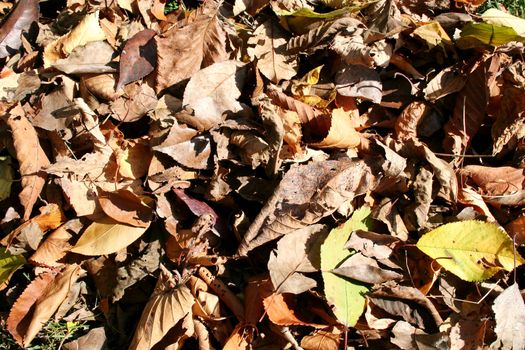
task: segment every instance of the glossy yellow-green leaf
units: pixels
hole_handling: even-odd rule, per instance
[[[434,259],[447,270],[466,281],[481,281],[491,277],[500,270],[512,271],[514,267],[514,254],[513,243],[509,236],[495,224],[473,220],[450,223],[439,227],[422,236],[416,244],[419,249]],[[525,260],[516,252],[516,266],[523,264]]]
[[[0,287],[7,281],[8,281],[12,274],[19,268],[25,264],[26,260],[22,255],[12,255],[4,248],[0,248]]]
[[[325,294],[326,298],[334,306],[334,313],[340,322],[348,327],[355,326],[365,307],[365,299],[364,294],[370,290],[366,285],[353,280],[336,275],[330,271],[337,267],[349,257],[353,254],[349,250],[344,248],[344,246],[352,232],[359,229],[368,230],[366,220],[370,213],[370,208],[362,207],[354,212],[352,216],[346,223],[331,231],[324,242],[321,247],[321,268]]]
[[[522,41],[525,39],[518,34],[513,28],[493,25],[488,23],[473,23],[473,22],[465,25],[462,30],[460,36],[461,36],[457,43],[460,48],[465,49],[483,46],[483,45],[498,46],[506,44],[512,41]]]
[[[128,246],[140,237],[146,231],[147,227],[136,227],[118,223],[110,219],[104,219],[103,221],[97,222],[93,222],[84,232],[71,251],[79,254],[91,256],[102,255],[114,253]]]
[[[13,177],[13,170],[11,166],[11,158],[8,156],[0,157],[0,201],[4,200],[10,196],[11,188]]]

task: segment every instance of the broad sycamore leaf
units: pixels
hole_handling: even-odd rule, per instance
[[[116,252],[128,246],[140,237],[146,231],[147,227],[135,227],[119,223],[108,218],[92,223],[84,232],[71,251],[72,252],[84,255],[93,256],[111,254]]]
[[[368,287],[356,281],[341,277],[331,272],[352,255],[352,253],[344,247],[353,230],[369,230],[366,221],[371,212],[368,207],[362,207],[354,212],[351,218],[345,223],[339,227],[332,230],[324,242],[321,246],[321,268],[325,295],[327,299],[334,307],[334,314],[341,323],[348,327],[354,326],[363,312],[365,307],[365,299],[364,294],[369,291]]]
[[[466,281],[482,281],[491,277],[497,272],[501,270],[511,271],[515,268],[514,264],[516,261],[516,267],[522,265],[525,261],[513,248],[513,242],[507,234],[495,224],[473,220],[468,220],[446,224],[435,229],[422,236],[416,244],[419,249],[434,259],[447,270]]]

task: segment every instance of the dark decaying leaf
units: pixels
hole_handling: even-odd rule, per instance
[[[20,0],[14,8],[0,28],[0,58],[4,58],[18,51],[22,45],[22,40],[21,36],[23,32],[28,31],[33,22],[37,21],[39,16],[39,4],[38,0]]]
[[[155,69],[157,57],[156,48],[156,43],[153,39],[157,32],[149,29],[144,30],[139,32],[127,41],[121,53],[119,65],[119,79],[115,90],[117,90],[126,84],[145,77]]]

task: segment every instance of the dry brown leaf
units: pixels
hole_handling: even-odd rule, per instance
[[[40,208],[40,214],[30,220],[25,222],[10,233],[2,239],[1,244],[4,245],[10,245],[11,243],[23,230],[31,225],[36,225],[40,230],[44,232],[50,229],[55,229],[61,225],[65,218],[63,213],[58,205],[52,203],[47,205]]]
[[[156,32],[150,29],[146,29],[136,34],[127,41],[121,53],[119,65],[119,79],[116,88],[116,90],[129,83],[145,77],[155,69],[157,57],[156,56],[156,46],[153,38],[156,34]]]
[[[418,101],[414,101],[407,106],[402,112],[396,120],[395,127],[396,135],[399,139],[412,138],[417,139],[417,129],[420,124],[428,114],[430,111],[430,106],[423,102]]]
[[[228,54],[225,47],[226,37],[222,22],[218,18],[219,3],[215,1],[209,1],[200,9],[195,11],[186,19],[179,22],[171,29],[162,35],[156,37],[157,51],[156,83],[155,88],[157,92],[188,78],[201,69],[218,62],[228,59]]]
[[[207,121],[206,129],[210,129],[221,123],[226,113],[235,113],[242,110],[242,106],[237,100],[241,93],[246,76],[246,71],[245,64],[235,61],[226,61],[213,64],[193,74],[184,92],[183,101],[183,105],[187,105],[192,108],[197,119]]]
[[[470,179],[481,189],[483,198],[486,202],[501,205],[523,205],[525,202],[525,175],[523,169],[508,167],[491,167],[485,166],[469,165],[460,170],[460,174],[468,179]]]
[[[320,243],[324,239],[327,232],[323,225],[317,224],[305,227],[287,235],[280,239],[277,245],[277,250],[271,253],[268,262],[268,268],[274,288],[276,293],[286,293],[299,294],[316,287],[317,284],[315,280],[304,275],[303,273],[314,272],[319,269],[319,263],[318,259],[314,259],[319,248]]]
[[[296,57],[287,53],[286,46],[288,42],[289,36],[275,20],[271,19],[266,21],[258,27],[256,29],[252,37],[248,40],[248,44],[256,47],[251,49],[252,55],[257,58],[257,67],[261,73],[273,82],[276,83],[284,79],[288,80],[297,74],[297,64]]]
[[[68,265],[63,272],[56,276],[54,280],[47,285],[43,293],[38,298],[35,303],[31,321],[25,334],[24,333],[23,342],[24,346],[29,346],[32,341],[48,320],[58,309],[68,294],[74,283],[80,278],[85,275],[85,271],[78,265],[74,264],[72,265]]]
[[[305,350],[338,350],[340,342],[341,335],[335,329],[334,332],[330,332],[322,330],[316,330],[310,335],[303,337],[301,341],[301,347]]]
[[[525,244],[525,216],[520,216],[506,225],[505,230],[512,236],[517,245]]]
[[[427,84],[427,85],[423,91],[426,99],[433,102],[441,98],[453,93],[460,91],[464,87],[466,80],[465,76],[459,73],[452,67],[449,67],[442,70],[433,78]]]
[[[53,267],[59,267],[64,264],[57,262],[62,258],[63,258],[72,247],[70,243],[71,238],[79,233],[83,226],[79,219],[72,219],[61,226],[49,235],[40,245],[33,255],[29,259],[30,262],[40,266]]]
[[[6,327],[16,341],[21,346],[23,346],[23,339],[28,329],[32,315],[32,307],[36,302],[44,293],[48,285],[52,282],[55,277],[55,274],[50,272],[46,272],[35,277],[35,278],[26,288],[18,298],[11,309],[6,323]]]
[[[29,30],[33,22],[37,21],[39,17],[39,2],[36,0],[19,0],[12,11],[2,23],[0,31],[0,59],[11,55],[18,51],[22,45],[22,33]]]
[[[111,103],[111,110],[113,113],[114,118],[122,122],[133,122],[138,120],[154,109],[157,104],[157,97],[152,87],[145,83],[140,83],[136,82],[136,83],[126,85],[124,88],[124,95]]]
[[[97,97],[102,99],[112,101],[116,99],[119,95],[115,87],[116,83],[116,74],[109,74],[84,74],[81,78],[81,82],[89,91],[91,93]]]
[[[85,45],[90,42],[104,40],[106,39],[106,35],[100,26],[99,21],[99,12],[97,11],[85,16],[80,23],[67,34],[61,37],[49,44],[44,48],[44,66],[49,67],[59,59],[67,57],[76,47]]]
[[[365,99],[373,102],[379,104],[382,98],[382,93],[383,87],[378,73],[373,69],[365,67],[361,65],[347,65],[337,73],[335,79],[336,87],[338,94]]]
[[[141,198],[130,191],[123,189],[111,192],[98,188],[97,190],[98,194],[97,198],[100,205],[105,214],[116,221],[133,226],[147,228],[151,222],[153,214],[152,208],[144,203],[151,201],[149,198]]]
[[[239,323],[234,329],[224,345],[223,350],[252,350],[252,343],[254,335],[254,329],[250,326],[244,325],[243,323]]]
[[[326,216],[331,214],[341,207],[349,204],[355,197],[365,193],[374,186],[375,180],[369,167],[363,161],[355,161],[342,160],[336,161],[315,162],[304,165],[294,166],[287,172],[271,197],[253,222],[243,238],[237,253],[242,256],[252,249],[281,236],[317,222]]]
[[[285,293],[281,294],[279,293],[275,293],[263,299],[264,307],[270,321],[275,324],[284,326],[299,325],[308,326],[318,328],[323,328],[327,326],[310,322],[307,316],[312,316],[301,312],[294,295]]]
[[[67,58],[60,59],[53,63],[52,66],[68,74],[102,73],[111,73],[115,71],[115,68],[109,65],[115,52],[111,45],[104,41],[95,41],[87,43],[86,45],[76,47]]]
[[[308,144],[312,147],[321,148],[333,148],[350,149],[358,147],[360,145],[361,139],[359,134],[353,127],[353,122],[351,118],[351,113],[346,111],[342,108],[337,108],[331,111],[331,119],[322,119],[328,122],[326,126],[322,129],[317,129],[318,134],[322,135],[324,131],[326,136],[319,142],[312,142]]]
[[[167,334],[170,329],[174,327],[189,314],[194,303],[194,298],[189,288],[182,284],[177,285],[171,273],[163,268],[154,291],[143,311],[132,341],[129,350],[147,350],[151,349]],[[182,334],[177,334],[178,338]]]
[[[36,131],[24,114],[17,111],[15,116],[13,109],[6,122],[12,131],[13,142],[20,167],[19,170],[22,177],[21,183],[23,188],[19,195],[20,201],[24,208],[23,220],[26,221],[30,218],[33,207],[37,200],[44,186],[46,175],[40,170],[50,164],[49,160],[40,145]]]
[[[106,347],[107,339],[104,327],[99,327],[97,328],[90,329],[88,333],[74,340],[64,344],[63,348],[66,350],[102,350]]]
[[[375,259],[367,257],[360,253],[356,253],[343,262],[341,265],[331,271],[331,272],[340,276],[347,277],[354,280],[372,284],[379,284],[387,281],[396,280],[401,280],[404,276],[391,270],[381,268],[378,264]]]

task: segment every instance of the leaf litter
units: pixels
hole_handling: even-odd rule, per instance
[[[440,2],[400,1],[209,0],[201,2],[187,0],[51,1],[0,1],[0,135],[1,325],[19,347],[45,346],[48,321],[88,325],[84,332],[60,339],[63,348],[118,349],[283,349],[329,349],[366,347],[523,349],[523,243],[525,138],[524,117],[525,68],[523,64],[524,20],[497,8],[475,15],[483,1]]]

